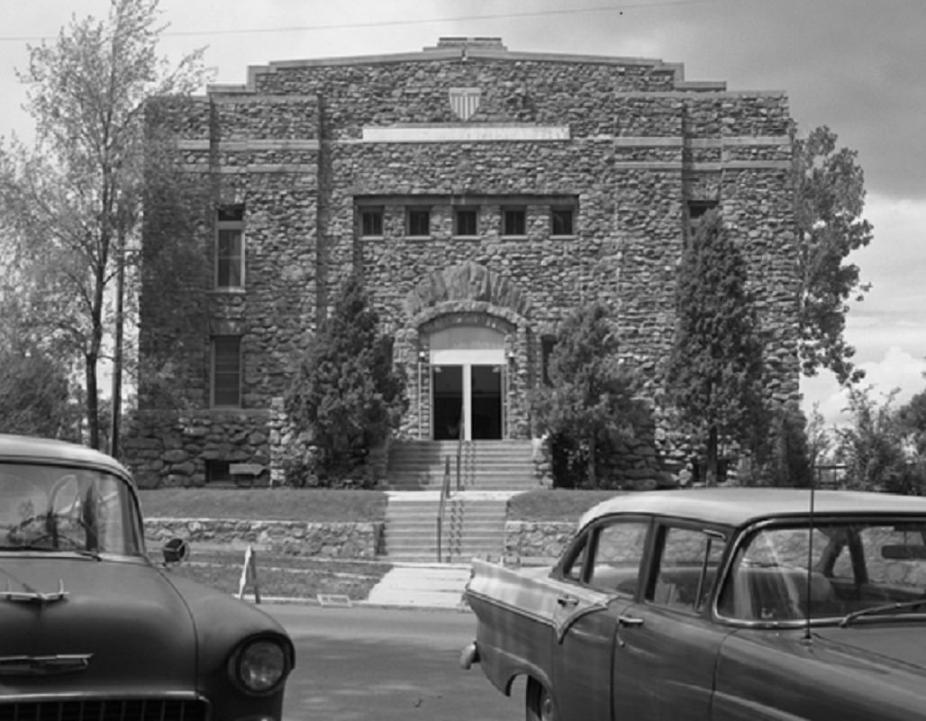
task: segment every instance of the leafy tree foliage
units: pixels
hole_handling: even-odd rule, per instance
[[[915,462],[906,448],[905,428],[901,420],[901,415],[893,411],[893,403],[897,391],[888,394],[879,405],[871,396],[871,389],[849,388],[849,411],[852,421],[848,427],[837,428],[836,459],[846,467],[846,484],[851,488],[909,494],[920,494],[923,488],[924,478],[922,465]]]
[[[912,447],[919,456],[926,457],[926,390],[917,394],[904,406],[898,410],[898,420],[903,430],[911,442]]]
[[[406,408],[405,380],[393,365],[393,339],[379,333],[379,319],[358,275],[352,275],[345,283],[332,313],[322,324],[298,372],[286,399],[286,408],[291,424],[311,437],[310,445],[315,449],[317,468],[311,468],[307,459],[299,459],[289,467],[292,474],[311,474],[317,471],[325,484],[356,483],[371,450],[386,440]]]
[[[532,398],[533,412],[539,431],[549,436],[553,454],[554,481],[558,486],[595,488],[608,486],[612,481],[607,472],[623,443],[636,437],[649,416],[645,404],[635,397],[637,385],[632,372],[618,360],[618,345],[610,310],[604,303],[593,303],[577,309],[562,322],[550,360],[549,373],[552,384],[538,389]]]
[[[208,290],[213,284],[212,244],[202,242],[202,238],[212,238],[210,230],[204,226],[215,212],[209,189],[195,175],[178,168],[176,151],[164,137],[169,116],[184,116],[182,106],[187,99],[173,97],[149,102],[146,110],[149,142],[144,195],[143,243],[140,252],[140,272],[139,317],[145,331],[139,338],[138,392],[146,408],[179,409],[190,406],[189,388],[195,383],[181,374],[181,369],[196,367],[203,355],[208,326]]]
[[[777,407],[772,414],[767,455],[759,475],[766,484],[774,486],[799,487],[809,487],[813,479],[813,471],[809,438],[806,431],[807,419],[796,402]]]
[[[145,151],[143,112],[146,97],[152,94],[188,93],[203,85],[201,51],[189,54],[173,69],[155,53],[159,34],[156,0],[113,0],[106,20],[74,18],[52,45],[29,46],[29,68],[20,75],[29,86],[27,107],[36,122],[36,145],[31,150],[16,142],[6,152],[4,180],[0,186],[0,211],[14,230],[13,239],[18,245],[15,257],[41,288],[30,309],[34,324],[55,337],[72,357],[82,362],[90,446],[100,447],[98,365],[106,353],[122,293],[114,296],[114,283],[132,260],[130,249],[136,247]]]
[[[857,152],[844,148],[837,149],[837,135],[825,126],[813,130],[806,139],[795,141],[796,215],[800,236],[798,261],[801,275],[800,318],[802,370],[807,375],[814,375],[820,367],[830,369],[841,384],[857,382],[864,374],[850,362],[855,350],[844,340],[845,316],[849,299],[854,296],[860,301],[866,288],[860,284],[859,268],[846,260],[851,252],[867,245],[872,237],[872,227],[862,216],[865,195],[863,170],[857,163]]]
[[[719,444],[722,438],[734,440],[751,449],[764,434],[764,414],[762,396],[762,346],[758,333],[758,321],[754,303],[748,288],[745,262],[716,210],[711,210],[700,219],[695,234],[682,256],[677,287],[677,331],[667,370],[667,388],[682,421],[704,443],[707,484],[717,483]]]
[[[74,438],[77,430],[75,415],[69,401],[69,385],[66,371],[49,356],[37,349],[26,350],[5,348],[0,354],[0,367],[4,368],[0,376],[0,408],[4,409],[0,417],[0,432],[56,438]]]

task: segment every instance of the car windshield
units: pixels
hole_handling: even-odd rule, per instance
[[[131,492],[125,481],[102,471],[30,463],[0,464],[0,551],[64,551],[95,554],[137,555],[143,552],[138,516]]]
[[[926,518],[913,520],[906,519],[816,523],[811,531],[810,525],[767,526],[752,533],[737,551],[718,601],[718,612],[725,617],[754,622],[771,622],[826,619],[844,622],[859,619],[894,617],[926,611],[926,602],[919,604],[926,592]]]

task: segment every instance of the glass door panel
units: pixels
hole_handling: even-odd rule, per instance
[[[433,394],[433,436],[435,440],[458,439],[461,428],[460,424],[463,413],[464,387],[464,365],[436,365],[431,367],[431,375]]]

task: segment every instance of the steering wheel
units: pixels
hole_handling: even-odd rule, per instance
[[[53,546],[49,544],[49,548],[83,549],[85,544],[74,538],[67,533],[57,530],[58,523],[63,520],[69,525],[73,524],[83,530],[89,538],[93,531],[82,518],[50,513],[34,515],[26,518],[8,531],[8,538],[13,539],[22,534],[22,540],[28,540],[29,545],[42,545],[46,542],[58,542]],[[30,525],[41,523],[44,530],[36,536],[26,539],[25,531]],[[48,522],[53,522],[56,527],[56,531],[48,531]]]

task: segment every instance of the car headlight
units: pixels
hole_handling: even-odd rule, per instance
[[[235,683],[251,694],[268,694],[277,690],[290,670],[291,664],[289,648],[281,641],[273,638],[259,638],[245,643],[232,656],[229,670]]]

